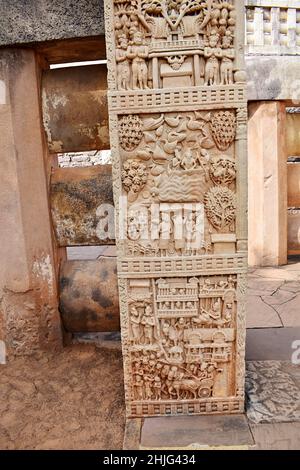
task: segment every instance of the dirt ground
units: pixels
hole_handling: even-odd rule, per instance
[[[59,354],[44,353],[28,358],[20,357],[12,360],[6,365],[0,365],[0,449],[122,449],[125,420],[122,361],[121,350],[102,348],[88,344],[77,344],[66,348]]]

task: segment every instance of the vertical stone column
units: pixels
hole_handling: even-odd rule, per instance
[[[105,8],[109,95],[110,134],[113,157],[114,197],[118,220],[116,234],[118,254],[118,273],[127,412],[129,417],[169,415],[243,412],[244,406],[245,282],[247,264],[247,182],[246,139],[247,107],[245,93],[245,73],[243,69],[243,37],[244,25],[243,2],[237,0],[218,4],[199,1],[166,2],[105,0]]]
[[[249,264],[253,266],[275,266],[285,264],[287,260],[287,163],[286,140],[286,111],[284,102],[253,102],[249,106],[248,143],[249,165],[248,169],[249,175]]]
[[[56,253],[53,243],[48,203],[48,193],[46,171],[46,160],[47,154],[45,149],[40,112],[39,79],[39,72],[34,52],[30,50],[14,49],[4,50],[0,51],[0,135],[1,147],[0,170],[0,301],[0,315],[1,337],[5,342],[8,350],[15,354],[29,354],[40,348],[48,348],[55,349],[61,346],[61,329],[58,310],[56,260]]]

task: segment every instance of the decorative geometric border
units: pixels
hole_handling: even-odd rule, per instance
[[[244,254],[238,255],[208,256],[184,258],[159,258],[155,259],[151,258],[140,258],[136,259],[128,258],[122,259],[118,264],[118,271],[119,277],[132,278],[172,277],[193,276],[204,274],[233,274],[246,272],[247,268],[247,258]]]
[[[246,88],[244,84],[240,85],[215,86],[207,87],[202,86],[190,88],[151,90],[137,91],[139,92],[129,91],[125,92],[117,91],[108,93],[109,105],[110,111],[120,114],[137,113],[145,112],[149,113],[154,112],[164,112],[170,110],[173,112],[182,108],[187,111],[194,110],[196,106],[203,109],[212,109],[219,106],[223,108],[231,108],[240,107],[243,102],[246,103]]]
[[[196,401],[189,400],[183,401],[181,403],[169,401],[151,402],[131,402],[128,406],[129,417],[154,416],[168,415],[172,416],[185,415],[219,414],[236,413],[244,413],[244,401],[235,397],[231,398],[212,398],[208,401],[199,399]]]

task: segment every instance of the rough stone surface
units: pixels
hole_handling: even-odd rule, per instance
[[[261,423],[271,423],[300,421],[300,370],[299,366],[293,365],[289,362],[279,361],[255,361],[247,363],[246,382],[246,393],[248,398],[247,405],[247,415],[250,421],[256,424]]]
[[[60,274],[60,310],[63,322],[66,330],[71,332],[108,331],[116,331],[120,329],[119,316],[119,309],[116,268],[116,263],[114,258],[108,258],[102,257],[96,261],[67,261],[62,267]]]
[[[291,100],[294,106],[299,106],[300,99],[299,90],[299,84],[300,66],[299,57],[284,56],[275,57],[277,56],[247,56],[246,60],[248,80],[248,101],[269,100]]]
[[[105,65],[90,65],[84,67],[82,66],[56,69],[45,71],[42,78],[42,100],[43,120],[50,153],[70,152],[109,149],[108,113],[107,108],[107,73]]]
[[[37,42],[98,35],[104,35],[104,9],[102,0],[63,0],[28,0],[24,1],[20,0],[0,0],[0,9],[1,13],[0,28],[0,45],[8,45]]]
[[[81,167],[97,165],[104,164],[111,164],[110,150],[106,151],[96,151],[82,152],[68,153],[58,154],[58,163],[59,167],[63,168],[76,167]]]
[[[300,450],[300,422],[286,423],[281,423],[261,424],[257,425],[250,422],[250,426],[253,437],[256,444],[252,450]]]
[[[97,165],[84,168],[62,168],[54,170],[51,176],[50,191],[50,199],[52,218],[57,242],[59,246],[86,245],[105,245],[114,243],[114,213],[112,187],[111,165]]]

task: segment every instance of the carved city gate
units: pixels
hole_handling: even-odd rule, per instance
[[[239,1],[184,0],[180,1],[120,0],[105,0],[108,67],[110,134],[113,157],[114,200],[118,219],[117,227],[118,272],[127,411],[128,416],[136,416],[242,412],[244,408],[245,286],[247,260],[246,199],[246,129],[247,113],[242,55],[243,47],[243,3]]]

